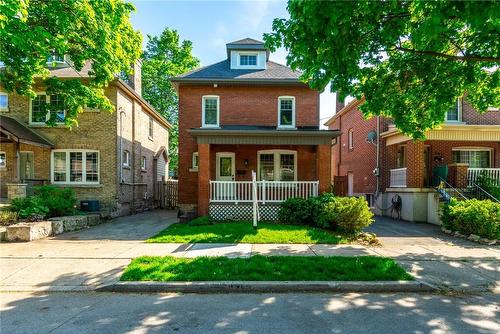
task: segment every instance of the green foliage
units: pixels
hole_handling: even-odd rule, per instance
[[[500,200],[500,185],[499,181],[490,177],[487,174],[483,173],[478,177],[477,183],[480,187],[497,199]]]
[[[289,198],[281,204],[278,213],[278,217],[280,222],[293,225],[312,225],[312,216],[313,210],[311,206],[312,202],[307,199],[303,198]]]
[[[162,257],[156,256],[145,256],[134,259],[124,272],[121,278],[122,281],[258,281],[377,281],[413,280],[412,276],[408,273],[392,259],[372,256],[349,257],[295,256],[266,256],[256,255],[248,258],[206,257],[197,257],[192,259],[169,256]]]
[[[199,216],[201,217],[197,217],[187,223],[188,225],[193,226],[210,225],[215,224],[209,216]]]
[[[169,136],[169,166],[173,171],[177,170],[178,152],[178,113],[177,104],[178,100],[176,92],[171,84],[170,79],[181,74],[189,71],[199,66],[199,60],[192,55],[192,42],[188,40],[181,41],[177,31],[166,28],[159,37],[148,35],[148,42],[145,50],[142,56],[142,81],[143,97],[159,112],[171,123],[173,127],[170,131]]]
[[[74,191],[69,188],[60,188],[52,186],[42,186],[36,188],[35,196],[13,199],[11,204],[13,211],[17,212],[20,218],[27,218],[35,216],[45,218],[61,216],[75,214],[76,197]]]
[[[373,221],[373,214],[369,209],[368,204],[364,198],[348,197],[336,197],[323,205],[317,221],[319,227],[330,229],[337,229],[343,232],[350,233],[356,233],[361,231],[365,227],[369,226]]]
[[[0,80],[7,91],[34,98],[37,82],[41,79],[46,87],[47,94],[59,94],[65,99],[66,123],[69,126],[77,124],[78,113],[82,112],[84,106],[94,107],[113,112],[114,107],[104,94],[104,89],[118,72],[130,72],[132,64],[141,56],[141,34],[133,29],[129,19],[134,8],[132,4],[119,0],[69,0],[65,1],[49,0],[33,0],[27,1],[8,0],[2,1],[0,19],[0,59],[6,67],[0,73]],[[77,71],[81,71],[86,62],[91,61],[90,77],[83,81],[79,78],[74,79],[51,77],[49,69],[56,64],[48,61],[54,54],[65,55],[71,60],[66,63]],[[55,122],[55,116],[46,123],[52,126]],[[51,109],[50,103],[46,108]]]
[[[489,200],[481,200],[473,199],[458,201],[452,198],[451,202],[443,207],[442,216],[443,226],[448,229],[459,232],[467,236],[473,234],[486,238],[500,240],[500,204]]]
[[[2,226],[6,226],[11,225],[17,223],[18,219],[18,215],[17,212],[13,211],[5,210],[1,210],[0,213],[0,225]]]
[[[350,95],[367,101],[359,107],[365,116],[381,115],[392,118],[399,129],[414,138],[423,138],[426,130],[439,126],[443,121],[446,112],[455,105],[457,99],[467,93],[467,99],[475,109],[485,112],[489,106],[500,106],[500,71],[496,68],[500,63],[500,19],[500,1],[475,2],[465,1],[317,1],[289,0],[287,8],[290,15],[290,19],[274,19],[272,34],[265,34],[266,45],[272,49],[283,46],[289,51],[287,62],[292,68],[303,70],[302,79],[318,90],[331,83],[331,90],[339,93],[341,98]]]

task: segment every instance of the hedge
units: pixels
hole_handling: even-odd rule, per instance
[[[489,200],[484,200],[472,199],[460,201],[452,198],[451,202],[443,207],[442,217],[443,227],[450,230],[457,231],[467,236],[471,234],[477,235],[484,238],[500,240],[500,204]]]

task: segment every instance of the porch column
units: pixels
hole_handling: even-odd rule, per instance
[[[319,182],[319,193],[328,192],[330,191],[331,181],[331,145],[327,144],[325,145],[318,145],[316,155],[316,176]]]
[[[198,215],[207,215],[209,206],[209,196],[210,164],[210,144],[198,144],[198,155],[199,159],[198,178]]]
[[[420,188],[424,187],[425,166],[424,149],[424,141],[408,141],[407,146],[407,151],[406,164],[407,168],[406,172],[407,186],[409,188]]]

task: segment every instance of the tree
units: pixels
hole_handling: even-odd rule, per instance
[[[113,106],[104,93],[104,88],[114,79],[116,74],[123,71],[130,72],[132,63],[141,56],[141,34],[133,29],[129,20],[130,14],[134,9],[133,5],[119,0],[94,1],[90,0],[3,0],[0,5],[0,60],[5,65],[0,71],[0,81],[7,91],[34,98],[38,80],[42,80],[47,94],[59,94],[65,99],[66,121],[67,126],[76,125],[78,113],[83,111],[84,106],[113,111]],[[68,65],[73,67],[76,71],[81,71],[86,62],[90,62],[89,78],[66,78],[50,77],[49,68],[55,65],[50,61],[54,57],[64,57]],[[55,124],[55,112],[47,124]],[[45,107],[50,110],[51,104]]]
[[[169,143],[169,163],[171,170],[176,170],[178,158],[177,150],[178,144],[178,101],[176,92],[171,84],[170,79],[195,68],[199,66],[199,60],[192,55],[192,42],[188,40],[181,41],[177,31],[166,28],[159,37],[148,35],[148,43],[142,57],[143,61],[142,68],[142,77],[143,97],[172,124],[173,128],[170,132]]]
[[[485,112],[489,106],[500,106],[500,74],[498,69],[500,55],[500,2],[440,1],[337,1],[333,2],[289,0],[287,8],[291,19],[274,19],[273,32],[265,35],[266,44],[273,50],[282,45],[290,51],[286,61],[292,68],[303,70],[302,78],[314,88],[322,90],[331,81],[332,91],[337,91],[341,98],[351,95],[359,99],[364,96],[366,101],[360,108],[365,116],[381,115],[391,117],[399,129],[414,138],[423,138],[425,131],[442,123],[446,112],[454,105],[456,99],[466,94],[471,105],[480,112]]]

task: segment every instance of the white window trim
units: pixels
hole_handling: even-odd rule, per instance
[[[261,179],[260,170],[260,155],[265,154],[273,154],[274,156],[273,163],[274,161],[274,168],[275,174],[274,172],[275,181],[280,182],[287,182],[285,181],[280,181],[281,177],[280,172],[280,154],[294,154],[294,181],[297,181],[297,172],[298,168],[297,161],[297,151],[291,150],[285,150],[275,149],[273,150],[261,150],[257,151],[257,177],[260,182]],[[271,182],[273,181],[268,181]]]
[[[199,166],[195,164],[197,156],[199,159],[199,155],[198,152],[193,152],[192,155],[192,159],[190,171],[198,171],[198,168]],[[198,158],[198,162],[199,164],[199,160]]]
[[[460,98],[455,102],[457,103],[458,115],[458,120],[448,120],[448,112],[445,113],[445,123],[463,123],[462,120],[462,99]]]
[[[130,167],[130,152],[127,150],[123,150],[122,153],[122,157],[123,161],[122,163],[123,167]],[[126,154],[126,159],[123,159],[123,155]]]
[[[0,106],[0,111],[8,111],[9,109],[9,97],[8,93],[4,92],[0,92],[0,95],[6,96],[7,98],[7,106],[5,107]]]
[[[483,147],[453,147],[452,149],[452,153],[454,151],[488,151],[489,153],[489,166],[493,166],[493,148]]]
[[[154,136],[154,121],[152,117],[149,117],[148,124],[148,139],[153,140]]]
[[[29,124],[32,125],[46,125],[46,122],[32,122],[32,110],[33,104],[32,106],[33,99],[30,99],[29,102]],[[46,97],[46,103],[50,103],[50,95],[46,94],[46,92],[36,92],[36,95],[45,95]],[[56,122],[56,124],[60,125],[64,125],[66,123],[64,122]],[[50,118],[49,113],[50,112],[47,112],[46,117],[46,121]],[[63,109],[65,118],[66,118],[66,110],[64,110]]]
[[[237,60],[237,64],[238,68],[243,69],[251,69],[258,68],[259,66],[259,53],[257,52],[238,52]],[[254,65],[242,65],[241,62],[241,56],[255,56],[256,58],[256,64]]]
[[[0,151],[0,155],[1,154],[5,155],[5,166],[1,166],[0,164],[0,169],[6,169],[7,165],[7,155],[5,151]]]
[[[76,149],[56,149],[51,151],[51,156],[50,175],[52,184],[80,185],[98,185],[100,181],[100,153],[98,150]],[[97,153],[97,181],[88,182],[86,181],[74,182],[70,181],[70,152],[82,152],[82,176],[85,180],[86,176],[86,153]],[[66,181],[54,181],[54,152],[66,152]]]
[[[220,123],[220,97],[216,95],[206,95],[202,96],[202,127],[209,128],[218,128]],[[205,100],[208,99],[213,99],[214,97],[217,101],[217,123],[215,124],[205,124]]]
[[[147,158],[146,156],[142,156],[141,159],[141,171],[147,171]]]
[[[348,150],[353,150],[354,148],[354,135],[353,130],[352,128],[348,130]]]
[[[293,96],[279,96],[278,99],[278,121],[277,119],[278,128],[293,129],[297,128],[296,127],[296,114],[295,97]],[[289,99],[293,100],[292,101],[292,124],[290,125],[281,125],[281,100],[287,100]]]

